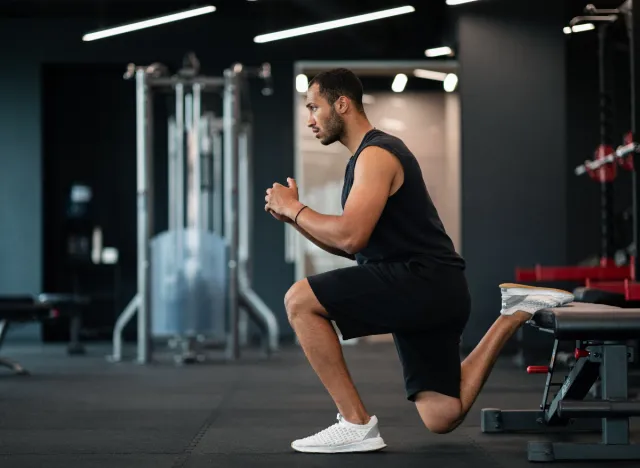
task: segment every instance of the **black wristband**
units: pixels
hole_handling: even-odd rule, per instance
[[[294,220],[294,223],[297,224],[297,219],[300,213],[306,208],[308,207],[306,205],[302,207],[297,214]]]

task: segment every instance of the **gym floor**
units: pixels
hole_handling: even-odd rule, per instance
[[[268,362],[248,352],[239,363],[229,364],[211,362],[182,368],[167,364],[141,366],[128,362],[110,365],[104,358],[111,348],[90,345],[88,356],[68,358],[63,347],[52,345],[39,346],[14,344],[3,348],[2,355],[18,361],[31,371],[31,376],[14,376],[4,369],[0,371],[0,463],[3,468],[28,468],[46,466],[50,468],[179,468],[276,466],[280,468],[305,466],[316,467],[396,466],[406,468],[442,465],[451,468],[471,466],[516,468],[530,466],[526,456],[527,440],[546,439],[538,435],[488,435],[480,432],[480,409],[484,407],[517,408],[536,408],[541,398],[545,375],[529,375],[513,366],[507,358],[499,361],[476,404],[463,426],[450,435],[434,435],[424,429],[412,404],[405,400],[401,372],[393,345],[381,344],[344,347],[347,361],[369,411],[379,417],[383,436],[389,447],[382,452],[354,455],[312,455],[295,453],[289,447],[291,441],[325,428],[335,421],[336,409],[297,347],[286,348]],[[597,463],[554,463],[556,467],[603,466]],[[637,462],[606,462],[617,467],[637,466]],[[640,443],[640,427],[636,419],[632,437]]]

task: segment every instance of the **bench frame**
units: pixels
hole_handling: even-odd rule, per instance
[[[628,363],[635,359],[633,349],[624,341],[609,341],[577,340],[576,353],[578,357],[561,384],[552,382],[559,339],[555,339],[541,405],[538,410],[505,410],[486,408],[481,410],[481,429],[483,433],[530,432],[553,433],[601,432],[601,443],[591,443],[532,441],[528,442],[528,461],[547,462],[559,460],[640,460],[640,445],[629,443],[629,416],[640,416],[640,401],[628,401]],[[598,399],[588,401],[584,400],[598,380],[601,386],[601,394]],[[560,387],[552,400],[548,403],[551,387]],[[554,331],[538,328],[543,331],[554,333]]]

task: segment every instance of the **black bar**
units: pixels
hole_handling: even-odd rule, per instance
[[[597,379],[599,373],[600,363],[590,361],[588,358],[580,358],[567,376],[565,382],[557,393],[545,414],[546,418],[547,424],[551,425],[555,424],[564,419],[559,413],[559,406],[563,399],[574,400],[583,400]]]
[[[148,85],[156,87],[172,87],[179,83],[182,83],[186,85],[191,85],[198,83],[205,87],[222,88],[224,85],[224,78],[200,77],[189,78],[173,77],[150,77],[148,80]]]
[[[607,43],[607,35],[610,25],[605,23],[598,26],[598,52],[599,84],[600,146],[613,146],[611,119],[612,121],[611,98],[609,91],[609,75],[611,72]],[[614,233],[614,202],[613,181],[601,181],[601,248],[600,255],[602,259],[609,259],[613,257],[614,249],[613,243]]]
[[[636,127],[638,121],[640,109],[636,101],[636,77],[640,76],[640,61],[636,55],[636,51],[640,50],[640,24],[640,14],[633,14],[633,7],[632,10],[632,21],[628,29],[630,50],[630,93],[631,115],[631,129],[634,142],[638,142],[639,138],[638,131]],[[640,200],[640,184],[638,184],[638,174],[640,170],[640,161],[636,158],[634,161],[634,169],[632,175],[633,213],[635,218],[633,234],[634,245],[640,246],[640,207],[638,204]],[[636,255],[634,261],[635,272],[640,271],[640,255]]]
[[[605,401],[601,400],[593,401],[575,401],[565,400],[559,403],[558,412],[559,416],[563,418],[580,418],[584,417],[595,418],[606,418],[632,416],[640,416],[640,401]]]
[[[484,408],[481,412],[481,431],[484,433],[537,433],[575,433],[582,432],[599,433],[602,428],[600,419],[595,418],[573,419],[558,420],[558,425],[550,426],[545,423],[544,418],[544,413],[539,410],[503,410],[491,408]]]
[[[626,343],[610,344],[604,342],[603,351],[603,360],[601,368],[602,396],[602,400],[621,400],[622,404],[628,397],[628,382],[627,347]],[[603,427],[602,442],[605,444],[629,444],[629,421],[628,417],[607,417],[602,420]]]
[[[562,460],[640,460],[640,445],[614,445],[592,444],[568,443],[559,443],[536,441],[530,441],[528,444],[528,460],[538,462],[548,462]]]
[[[547,375],[542,401],[540,408],[541,410],[545,410],[547,408],[547,404],[549,392],[552,383],[553,373],[555,369],[555,364],[559,342],[559,340],[555,338],[552,353],[552,354],[549,366],[549,371]]]

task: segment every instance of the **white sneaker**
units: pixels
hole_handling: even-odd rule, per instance
[[[574,301],[574,295],[566,291],[557,289],[535,287],[510,283],[500,284],[502,299],[502,307],[500,313],[503,315],[512,315],[519,310],[533,314],[542,309],[560,307]]]
[[[306,438],[294,441],[291,446],[295,451],[310,453],[334,453],[367,452],[380,450],[387,447],[380,435],[376,416],[372,416],[369,422],[364,425],[353,424],[347,421],[339,414],[337,415],[338,422],[324,430]]]

